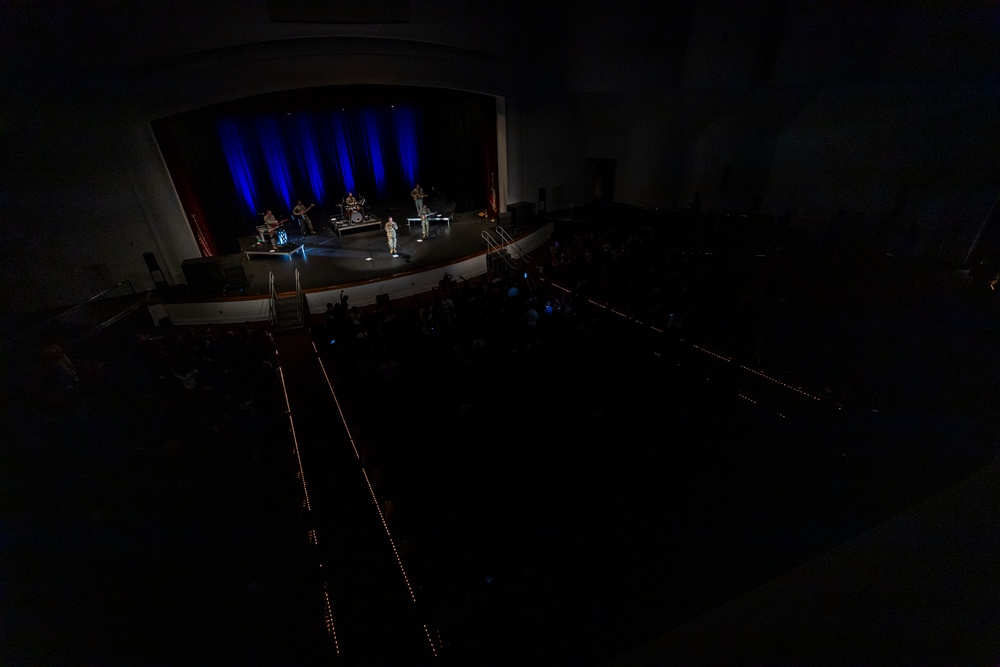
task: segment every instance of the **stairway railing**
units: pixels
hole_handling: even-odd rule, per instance
[[[269,272],[269,294],[268,317],[269,323],[273,326],[276,322],[276,294],[274,274],[273,272]]]
[[[517,253],[519,259],[527,263],[531,263],[531,256],[524,252],[517,242],[510,236],[508,232],[498,225],[496,228],[498,235],[503,243],[516,249]]]
[[[481,234],[487,244],[487,256],[492,255],[496,257],[502,258],[507,265],[512,268],[516,268],[518,262],[512,258],[509,253],[505,251],[505,245],[494,237],[489,232],[484,230]]]
[[[50,339],[57,340],[68,346],[72,346],[112,325],[135,311],[147,305],[150,297],[150,293],[137,293],[131,281],[125,280],[80,303],[66,309],[20,332],[14,334],[0,342],[0,347],[5,347],[18,341]]]
[[[304,313],[304,302],[300,279],[300,272],[297,267],[295,270],[295,298],[297,322],[301,325],[303,325],[305,320]]]
[[[279,331],[300,328],[305,325],[306,309],[301,283],[300,271],[295,269],[295,289],[294,296],[279,296],[276,290],[273,273],[269,275],[269,321],[274,328]]]

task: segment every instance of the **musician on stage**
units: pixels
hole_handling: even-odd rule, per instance
[[[390,216],[384,226],[387,235],[387,239],[390,253],[393,255],[397,255],[397,235],[398,225],[393,220],[391,216]]]
[[[299,200],[291,213],[299,218],[300,233],[304,235],[306,227],[308,227],[310,233],[314,235],[316,234],[310,218],[306,213],[314,207],[314,203],[308,207],[304,206],[301,200]]]
[[[415,187],[411,192],[411,196],[414,200],[418,217],[427,213],[427,209],[424,204],[424,200],[427,196],[418,182]]]
[[[263,219],[265,224],[267,227],[267,232],[270,237],[273,253],[277,248],[277,235],[281,224],[269,208],[266,212]]]
[[[348,192],[347,196],[344,203],[345,205],[345,209],[348,213],[348,214],[358,209],[358,205],[357,201],[352,192]]]

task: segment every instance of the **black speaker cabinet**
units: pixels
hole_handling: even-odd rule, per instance
[[[190,258],[182,262],[182,269],[190,292],[206,292],[224,289],[226,285],[225,278],[221,268],[219,257]]]
[[[249,282],[242,260],[242,255],[235,255],[226,257],[221,260],[221,268],[225,283],[225,288],[236,288],[246,286]]]
[[[533,214],[533,206],[531,202],[516,202],[508,205],[507,209],[510,215],[510,226],[515,230],[520,226],[528,225]]]

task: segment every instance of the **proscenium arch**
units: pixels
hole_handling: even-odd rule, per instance
[[[215,48],[157,62],[137,69],[124,84],[119,104],[108,103],[108,115],[115,114],[122,131],[116,147],[157,244],[157,250],[173,282],[182,282],[181,261],[201,254],[150,125],[151,121],[187,111],[261,95],[315,88],[356,85],[406,86],[459,91],[492,96],[497,99],[498,175],[501,211],[506,204],[507,144],[511,139],[504,110],[510,84],[510,66],[506,60],[490,53],[413,40],[377,37],[332,37],[326,36],[248,43]]]

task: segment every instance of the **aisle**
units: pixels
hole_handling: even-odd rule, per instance
[[[330,631],[341,657],[401,665],[414,664],[433,657],[436,650],[422,619],[359,456],[344,425],[308,330],[304,330],[275,337],[279,363],[287,393],[310,509],[308,517],[329,593]]]

